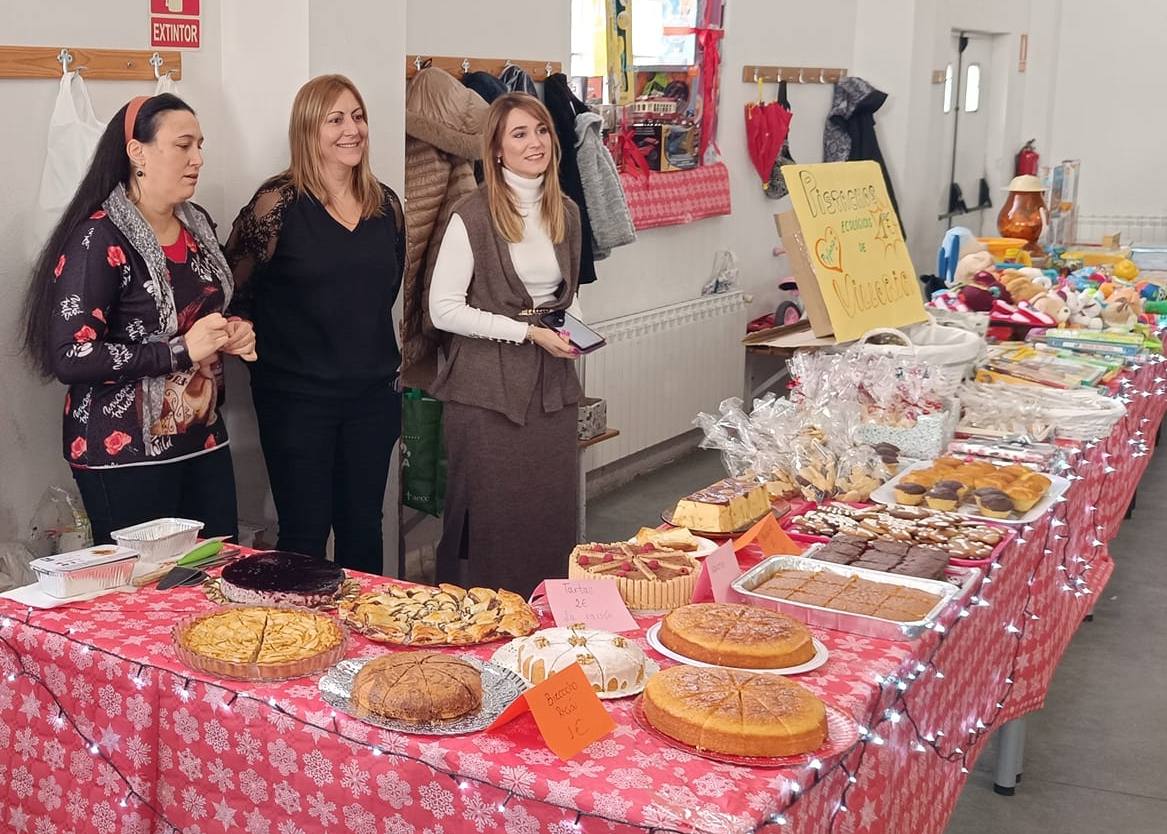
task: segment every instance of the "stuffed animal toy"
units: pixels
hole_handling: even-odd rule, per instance
[[[994,273],[987,271],[980,271],[973,276],[971,281],[959,289],[957,296],[970,310],[978,312],[989,312],[992,308],[994,302],[1000,300],[1012,304],[1012,297],[1004,285],[999,281]]]
[[[1033,308],[1050,317],[1060,326],[1070,319],[1070,309],[1065,298],[1056,291],[1048,291],[1034,298],[1030,303]]]
[[[1001,276],[1001,281],[1015,302],[1026,301],[1035,297],[1048,288],[1048,280],[1046,288],[1042,288],[1037,284],[1021,270],[1014,270],[1010,269],[1004,271]]]
[[[1071,304],[1071,323],[1087,329],[1100,330],[1104,327],[1102,318],[1103,306],[1095,290],[1087,290],[1080,293],[1076,293],[1077,307],[1076,311]]]
[[[1115,288],[1108,298],[1109,303],[1118,300],[1125,301],[1134,312],[1136,316],[1142,313],[1142,298],[1136,287],[1124,284],[1122,285],[1116,285]]]
[[[986,251],[968,253],[957,262],[953,286],[968,285],[979,272],[992,270],[995,264],[992,254]]]
[[[1108,329],[1128,331],[1137,323],[1137,314],[1131,307],[1129,301],[1121,298],[1108,298],[1103,308],[1101,316],[1104,323]]]

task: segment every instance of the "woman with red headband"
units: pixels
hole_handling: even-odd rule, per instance
[[[39,257],[25,299],[24,349],[37,370],[68,385],[64,408],[64,452],[80,491],[97,543],[110,542],[112,530],[159,517],[180,516],[204,522],[203,536],[237,534],[234,476],[221,409],[224,396],[221,353],[255,360],[255,340],[250,324],[222,316],[233,292],[232,278],[209,215],[192,201],[203,162],[203,136],[193,110],[175,95],[163,94],[133,99],[110,122],[97,147],[89,169]]]

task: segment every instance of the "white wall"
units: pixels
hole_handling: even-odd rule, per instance
[[[1067,159],[1082,159],[1082,172],[1079,191],[1080,212],[1092,214],[1142,214],[1167,215],[1167,199],[1161,162],[1163,139],[1167,134],[1167,111],[1163,106],[1165,88],[1162,67],[1163,38],[1167,30],[1167,5],[1157,0],[1127,0],[1119,4],[1096,3],[1089,0],[1062,0],[1051,138],[1039,146],[1044,164]]]

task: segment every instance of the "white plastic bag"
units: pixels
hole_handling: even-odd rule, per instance
[[[165,93],[169,93],[180,97],[180,95],[177,82],[173,80],[169,73],[165,73],[158,78],[153,95],[157,95]]]
[[[33,248],[29,254],[33,260],[44,245],[54,226],[73,197],[89,165],[105,125],[96,118],[84,80],[75,72],[67,72],[62,76],[55,105],[49,125],[46,143],[46,155],[38,197],[32,221],[31,233],[27,239]]]
[[[734,253],[730,250],[720,250],[715,255],[712,273],[710,278],[703,287],[701,295],[705,296],[730,292],[737,289],[739,271]]]

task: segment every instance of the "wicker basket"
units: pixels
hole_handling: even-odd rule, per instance
[[[953,396],[961,384],[987,351],[985,341],[974,333],[954,327],[943,326],[930,317],[927,323],[903,329],[877,328],[869,331],[858,341],[865,349],[904,359],[929,368],[937,395],[944,398]],[[870,339],[876,336],[893,338],[900,344],[871,344]]]
[[[959,397],[966,411],[966,419],[974,420],[978,411],[989,413],[1012,407],[1036,411],[1053,426],[1056,437],[1069,440],[1088,441],[1107,436],[1126,411],[1125,406],[1117,400],[1088,389],[1072,390],[1056,389],[1032,385],[1011,385],[968,382],[961,387]]]

